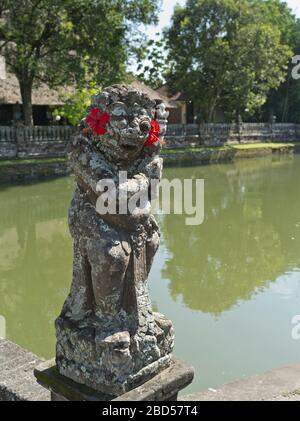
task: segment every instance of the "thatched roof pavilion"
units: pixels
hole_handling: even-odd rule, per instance
[[[49,88],[46,84],[42,83],[33,89],[32,100],[33,105],[56,106],[65,104],[62,98],[64,94],[70,92],[70,88],[61,88],[58,90]],[[18,80],[14,75],[10,73],[6,73],[6,79],[0,79],[0,104],[22,104],[22,102]]]

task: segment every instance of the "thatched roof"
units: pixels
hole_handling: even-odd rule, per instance
[[[155,91],[159,94],[168,98],[170,102],[181,101],[185,101],[187,100],[185,96],[180,92],[179,92],[174,95],[170,93],[168,85],[164,85]]]
[[[32,98],[32,105],[41,105],[56,106],[65,104],[61,97],[67,92],[70,92],[70,88],[60,88],[59,91],[54,89],[50,89],[46,84],[42,83],[41,85],[33,89]],[[6,79],[0,79],[0,104],[21,104],[22,102],[18,80],[14,75],[10,73],[6,73]]]
[[[153,100],[162,100],[166,107],[169,108],[177,108],[177,104],[175,104],[171,101],[169,100],[167,96],[162,95],[158,92],[154,90],[140,81],[137,80],[133,82],[130,85],[136,89],[146,94]]]
[[[52,89],[42,82],[39,86],[33,89],[32,98],[32,105],[39,105],[56,106],[64,104],[63,97],[71,92],[75,89],[71,87],[64,87],[57,89]],[[12,73],[6,73],[6,79],[0,79],[0,104],[22,104],[22,102],[18,80]],[[138,80],[131,83],[131,86],[138,90],[139,90],[146,94],[153,100],[162,100],[165,104],[167,108],[177,108],[178,105],[173,102],[166,96],[159,93]]]

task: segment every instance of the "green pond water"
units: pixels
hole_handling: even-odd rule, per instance
[[[205,222],[199,226],[185,226],[186,215],[158,215],[163,239],[150,276],[151,293],[154,308],[173,320],[176,332],[176,354],[194,366],[196,371],[195,381],[185,392],[191,392],[218,385],[300,360],[300,342],[292,339],[292,317],[300,312],[300,156],[239,161],[233,164],[164,169],[165,178],[205,178]],[[60,310],[69,289],[72,267],[72,245],[68,230],[66,216],[73,189],[73,179],[69,177],[45,182],[0,188],[0,318],[6,321],[6,338],[43,357],[49,358],[54,356],[55,337],[53,323]]]

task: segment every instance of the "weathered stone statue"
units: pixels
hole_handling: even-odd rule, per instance
[[[172,323],[162,315],[152,311],[147,282],[148,275],[159,244],[159,228],[153,216],[149,205],[151,197],[150,180],[161,178],[162,162],[159,153],[166,129],[168,115],[163,104],[154,102],[147,96],[128,86],[116,85],[106,89],[94,98],[87,116],[82,122],[68,154],[70,164],[76,179],[76,187],[69,213],[69,224],[74,243],[73,279],[70,293],[56,322],[57,346],[56,361],[60,374],[105,393],[119,395],[147,380],[170,364],[174,337]],[[100,180],[113,180],[116,186],[115,212],[101,213],[97,211],[97,202],[104,193],[99,187]],[[120,212],[120,203],[133,197],[139,191],[147,194],[147,201],[142,210],[138,207],[131,213]],[[128,178],[119,180],[126,170]]]

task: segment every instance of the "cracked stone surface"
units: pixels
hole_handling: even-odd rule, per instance
[[[155,254],[159,246],[160,234],[159,228],[151,212],[150,200],[156,194],[150,188],[150,182],[161,178],[163,162],[159,155],[163,138],[166,131],[168,114],[163,104],[154,102],[147,96],[126,85],[116,85],[106,89],[94,97],[88,113],[95,108],[109,115],[109,122],[105,125],[106,133],[102,135],[95,134],[85,118],[82,122],[68,152],[69,164],[76,177],[75,193],[69,211],[69,225],[74,244],[73,278],[70,293],[56,322],[57,347],[56,356],[57,367],[62,375],[100,391],[117,396],[144,382],[169,365],[174,342],[174,333],[171,321],[161,314],[153,313],[148,288],[148,277]],[[97,212],[97,202],[102,193],[97,187],[100,180],[113,180],[116,186],[116,213],[110,212],[104,215]],[[143,194],[146,199],[142,212],[137,208],[128,215],[118,211],[126,193],[128,202],[137,193]],[[161,127],[159,141],[146,147],[152,120],[156,120]],[[127,178],[119,183],[120,171],[127,171]]]

